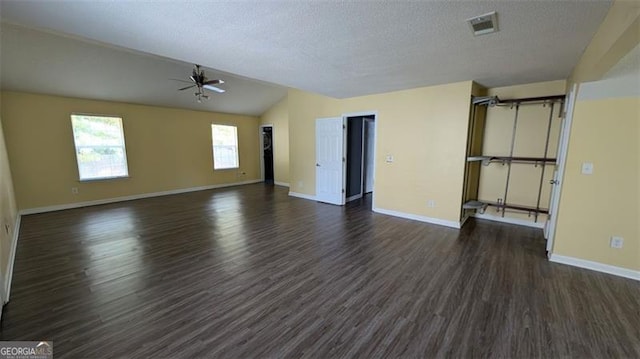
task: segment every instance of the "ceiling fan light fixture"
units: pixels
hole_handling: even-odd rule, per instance
[[[208,100],[209,96],[205,94],[204,89],[205,89],[224,94],[225,90],[212,85],[216,85],[226,83],[222,80],[218,79],[208,80],[204,72],[199,66],[201,65],[195,64],[193,69],[192,74],[189,78],[193,84],[190,86],[185,87],[178,90],[179,91],[185,90],[190,88],[195,87],[197,91],[194,94],[196,97],[198,103],[201,103],[203,99]]]

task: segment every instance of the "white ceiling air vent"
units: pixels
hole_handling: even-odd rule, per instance
[[[475,36],[483,35],[499,31],[498,30],[497,14],[495,11],[489,13],[474,17],[467,20]]]

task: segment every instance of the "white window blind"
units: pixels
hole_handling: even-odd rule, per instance
[[[72,115],[71,118],[80,180],[90,180],[128,177],[128,169],[122,121],[120,117],[81,115]]]
[[[226,169],[239,168],[238,143],[237,130],[237,126],[220,125],[212,124],[213,161],[215,170],[220,169]]]

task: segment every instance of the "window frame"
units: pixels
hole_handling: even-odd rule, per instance
[[[225,124],[211,123],[211,142],[213,170],[216,171],[232,170],[236,170],[240,168],[239,140],[238,131],[238,126],[229,124]],[[235,152],[236,160],[235,166],[229,167],[216,168],[216,156],[215,152],[216,150],[216,146],[214,142],[214,126],[223,127],[231,127],[234,129],[235,139]]]
[[[76,166],[78,173],[78,182],[88,182],[123,179],[130,178],[128,159],[126,148],[126,140],[124,130],[124,122],[122,116],[116,115],[90,114],[84,113],[71,113],[70,117],[71,121],[71,126],[74,148],[74,152],[76,159]],[[124,156],[124,167],[125,173],[124,175],[84,178],[83,180],[80,167],[81,163],[78,154],[78,150],[82,148],[121,148]],[[104,145],[98,145],[94,146],[88,145],[77,145],[74,126],[74,117],[80,117],[109,118],[118,119],[121,138],[122,142],[122,146]]]

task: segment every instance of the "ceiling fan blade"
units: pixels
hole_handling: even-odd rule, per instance
[[[212,80],[204,82],[203,85],[208,85],[223,84],[224,82],[223,80],[215,79],[216,80]]]
[[[197,86],[195,85],[191,85],[183,88],[178,89],[178,91],[180,91],[188,89]]]
[[[192,81],[188,81],[181,79],[170,78],[169,80],[182,82],[187,83],[192,83]]]
[[[203,88],[220,93],[224,93],[225,91],[226,90],[210,85],[207,84],[203,85]]]

